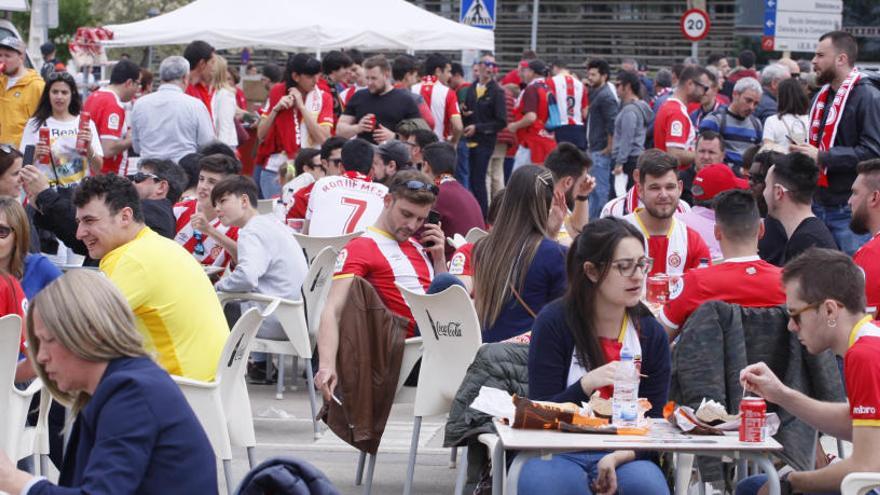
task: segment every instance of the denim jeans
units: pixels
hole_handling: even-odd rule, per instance
[[[260,190],[259,193],[259,199],[268,199],[262,193],[260,186],[261,174],[263,170],[263,166],[255,165],[253,172],[253,178],[255,183]]]
[[[469,148],[469,155],[468,162],[470,169],[470,188],[480,207],[485,218],[488,211],[488,202],[487,181],[486,179],[489,163],[495,147],[493,142],[487,143],[479,143],[475,148]]]
[[[599,217],[602,209],[608,200],[611,186],[610,178],[611,176],[611,156],[603,154],[600,152],[591,152],[592,165],[590,173],[596,180],[596,186],[589,198],[589,217],[591,220]]]
[[[852,216],[851,208],[847,205],[839,206],[825,206],[814,203],[812,209],[817,218],[823,221],[830,231],[837,243],[839,248],[846,253],[851,256],[865,243],[871,238],[870,234],[860,235],[855,234],[850,228],[849,224]]]
[[[608,452],[584,452],[555,454],[548,460],[537,458],[530,459],[523,467],[519,481],[519,493],[525,495],[542,495],[546,494],[563,495],[592,495],[591,485],[598,475],[597,464]],[[669,494],[669,489],[663,474],[657,465],[648,460],[636,460],[618,466],[616,470],[618,488],[617,493],[624,495],[648,494],[655,495]]]
[[[586,130],[584,125],[564,125],[554,129],[555,140],[559,143],[567,142],[572,144],[583,151],[586,151],[587,145]]]
[[[458,285],[464,288],[464,284],[457,276],[447,273],[440,273],[435,276],[425,294],[435,294],[441,292],[454,285]]]
[[[504,157],[503,168],[504,182],[505,186],[509,180],[509,179],[512,174],[514,166],[514,161],[515,161],[514,157]]]
[[[746,478],[737,484],[735,492],[735,495],[756,495],[760,489],[767,481],[767,476],[762,474]],[[839,492],[813,492],[809,495],[831,495]],[[868,495],[877,492],[876,491],[868,492]]]
[[[458,160],[454,175],[456,179],[464,188],[469,189],[470,187],[470,175],[469,150],[465,139],[461,139],[458,144],[457,153]]]
[[[260,175],[260,189],[264,199],[271,199],[281,194],[281,186],[278,181],[278,173],[267,169],[263,169]]]

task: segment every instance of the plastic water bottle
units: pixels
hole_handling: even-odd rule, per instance
[[[619,365],[615,376],[612,403],[612,422],[615,426],[630,427],[637,427],[638,409],[638,396],[639,378],[633,355],[629,349],[623,348],[621,352]]]

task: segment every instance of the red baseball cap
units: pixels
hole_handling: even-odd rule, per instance
[[[722,163],[718,164],[714,164],[703,167],[697,174],[692,186],[693,198],[700,201],[707,201],[711,200],[724,191],[735,189],[748,189],[749,185],[748,181],[737,177],[728,165]]]

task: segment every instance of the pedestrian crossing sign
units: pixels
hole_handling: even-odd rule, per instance
[[[495,25],[496,12],[495,8],[496,0],[461,0],[460,21],[461,23],[481,28],[494,29]]]

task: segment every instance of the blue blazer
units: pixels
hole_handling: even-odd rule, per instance
[[[147,357],[114,359],[110,362],[92,398],[75,420],[57,486],[42,479],[29,490],[29,495],[115,494],[177,494],[218,493],[214,452],[206,435],[180,390],[167,373]]]

